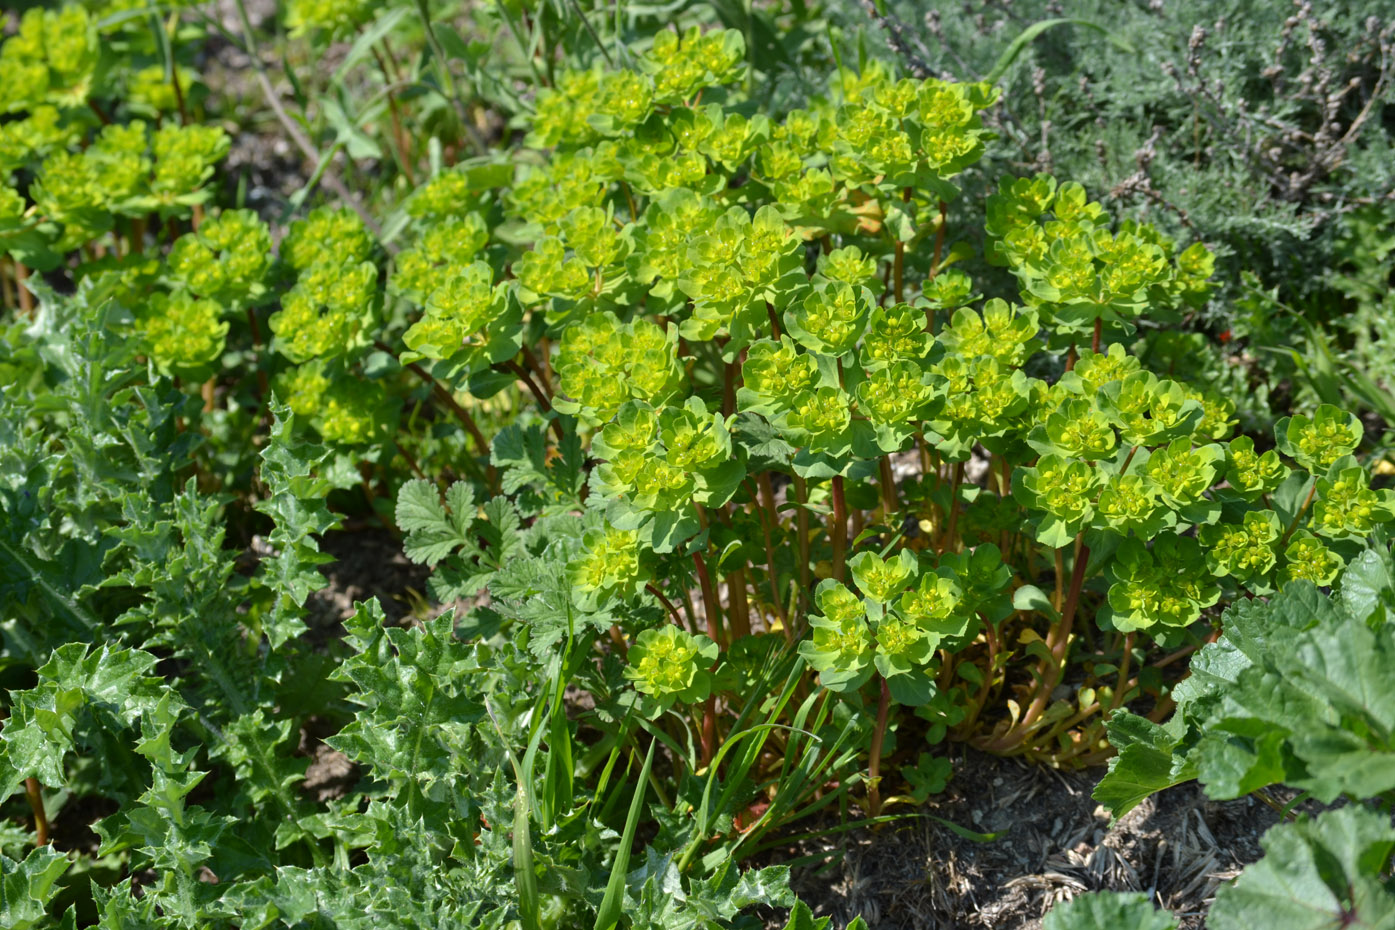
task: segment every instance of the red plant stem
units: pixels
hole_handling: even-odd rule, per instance
[[[946,232],[947,222],[947,204],[941,200],[938,205],[939,215],[931,264],[926,282],[933,281],[939,272]],[[931,305],[926,307],[926,331],[934,333],[934,307]]]
[[[704,704],[702,726],[700,735],[701,749],[701,759],[698,768],[705,768],[710,764],[715,755],[716,749],[716,728],[715,695],[709,695]]]
[[[1094,322],[1094,326],[1092,340],[1092,351],[1097,354],[1100,353],[1102,337],[1102,318],[1097,317]]]
[[[675,606],[654,583],[650,582],[645,585],[646,590],[657,598],[668,612],[676,626],[680,629],[685,629],[685,625],[679,612]]]
[[[699,581],[700,588],[703,599],[707,630],[707,634],[715,643],[723,644],[721,629],[718,600],[715,589],[706,564],[700,552],[694,551],[692,555]]]
[[[180,116],[181,126],[187,127],[189,123],[189,117],[184,93],[179,78],[177,63],[171,61],[170,74],[171,86],[176,99],[177,107]]]
[[[621,180],[620,183],[627,202],[632,222],[638,222],[639,218],[639,213],[636,202],[631,189],[626,181]]]
[[[248,304],[245,309],[251,335],[253,340],[254,352],[252,364],[256,367],[259,400],[264,401],[268,394],[268,385],[266,373],[260,364],[260,349],[262,345],[262,336],[254,307]]]
[[[539,342],[539,351],[541,367],[540,376],[549,395],[556,394],[553,385],[553,374],[550,359],[550,341],[544,335]]]
[[[727,580],[729,604],[729,624],[733,641],[751,634],[749,604],[746,588],[745,569],[741,568],[728,573]]]
[[[90,109],[98,118],[101,123],[105,126],[112,125],[112,119],[93,99],[89,98],[87,102]]]
[[[464,426],[472,438],[481,454],[488,454],[489,444],[472,417],[454,398],[450,391],[416,363],[406,366],[430,385],[435,395],[456,417]]]
[[[1154,663],[1150,667],[1157,669],[1165,667],[1191,654],[1199,649],[1200,645],[1189,645],[1173,652]]]
[[[513,374],[523,382],[545,414],[549,414],[553,411],[550,401],[530,375],[516,360],[511,359],[499,366]],[[560,420],[554,417],[549,420],[550,426],[559,442],[563,441],[565,437],[565,432]]]
[[[740,377],[740,369],[739,360],[735,359],[724,365],[723,397],[722,404],[723,417],[730,417],[735,413],[736,403],[735,395],[736,389],[736,384]]]
[[[707,567],[700,552],[694,551],[692,556],[697,573],[702,594],[709,638],[718,644],[722,643],[717,596]],[[715,696],[710,694],[704,705],[704,713],[701,738],[702,748],[701,768],[711,763],[716,747]]]
[[[397,451],[405,460],[414,474],[419,478],[425,480],[429,480],[415,457],[402,445],[398,443]]]
[[[1001,460],[1001,471],[1000,490],[1002,497],[1007,500],[1011,495],[1011,467],[1005,455]],[[1010,544],[1008,531],[1004,529],[1001,534],[1000,545],[1000,551],[1005,562],[1009,561]]]
[[[610,637],[622,659],[627,659],[629,647],[626,640],[618,625],[612,624],[608,632]]]
[[[449,390],[417,363],[410,363],[406,367],[429,385],[437,399],[447,407],[464,427],[472,438],[480,454],[488,456],[490,448],[489,444],[472,417],[454,398]],[[497,473],[492,465],[487,468],[488,482],[497,494]],[[391,355],[397,355],[391,348],[380,340],[375,340],[375,347]]]
[[[781,329],[778,316],[773,306],[768,301],[766,304],[768,317],[771,327],[772,338],[778,342],[781,335]]]
[[[898,240],[894,245],[894,252],[892,276],[893,280],[893,297],[896,303],[901,303],[903,299],[904,261],[904,243]]]
[[[1053,607],[1059,613],[1063,610],[1064,602],[1065,574],[1063,548],[1056,548],[1053,553],[1055,570],[1055,591],[1053,601]]]
[[[879,783],[881,759],[885,734],[888,725],[889,711],[891,697],[889,687],[884,677],[878,673],[877,677],[880,687],[876,721],[869,753],[868,774],[868,795],[869,815],[875,817],[880,814],[882,803]]]
[[[0,298],[3,302],[4,309],[8,310],[16,308],[16,299],[11,282],[11,277],[4,261],[0,259]]]
[[[895,244],[893,276],[894,282],[894,295],[895,301],[900,304],[903,300],[904,256],[904,243],[898,239]],[[904,203],[909,203],[912,197],[913,192],[911,187],[904,187],[902,197]],[[932,279],[936,270],[932,265],[931,275]],[[944,227],[941,223],[941,235]],[[934,264],[939,264],[937,258]]]
[[[986,702],[988,693],[992,686],[1000,647],[996,630],[992,622],[984,618],[984,638],[987,649],[987,671],[980,686],[975,700],[970,710],[969,719],[961,726],[961,730],[968,731],[973,725]]]
[[[40,784],[36,778],[29,777],[25,779],[26,794],[33,813],[35,824],[35,847],[41,847],[49,844],[50,828],[43,801]]]
[[[958,504],[958,493],[964,477],[964,463],[960,462],[955,464],[950,492],[948,525],[940,549],[941,554],[953,547],[957,550],[956,535],[959,509]]]
[[[941,199],[938,204],[938,211],[939,215],[932,261],[927,280],[933,280],[939,272],[947,226],[947,203]]]
[[[552,408],[549,400],[528,372],[515,359],[511,359],[498,366],[514,375],[523,382],[544,412],[550,412]]]
[[[838,582],[843,581],[847,541],[847,508],[844,490],[844,483],[842,475],[834,475],[831,482],[831,493],[833,512],[833,520],[831,530],[832,558],[831,577]]]
[[[537,357],[528,345],[524,344],[522,348],[524,359],[528,366],[537,374],[543,389],[549,398],[555,393],[551,380],[550,374],[545,366],[540,365]]]
[[[1139,448],[1138,446],[1133,446],[1125,460],[1119,474],[1126,474],[1129,466],[1133,460]]]
[[[895,513],[900,509],[894,475],[889,456],[883,455],[879,462],[879,472],[883,511],[883,520],[889,524]]]
[[[1131,631],[1125,637],[1123,645],[1123,653],[1118,670],[1116,691],[1111,700],[1111,710],[1118,708],[1123,703],[1128,688],[1127,684],[1135,638],[1135,633]]]
[[[1165,696],[1160,698],[1156,706],[1145,716],[1151,721],[1155,723],[1161,723],[1163,719],[1175,709],[1176,705],[1174,700],[1169,696]]]
[[[395,95],[389,88],[386,92],[395,146],[397,150],[398,159],[408,183],[414,187],[416,183],[411,165],[409,138],[403,128]],[[376,47],[370,46],[370,50],[384,76],[385,83],[392,80],[383,56]]]

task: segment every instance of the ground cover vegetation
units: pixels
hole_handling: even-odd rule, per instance
[[[1274,828],[1266,856],[1216,899],[1214,926],[1385,927],[1394,918],[1391,633],[1389,370],[1389,196],[1343,188],[1341,160],[1379,147],[1391,25],[1363,22],[1322,140],[1292,137],[1328,159],[1307,182],[1224,225],[1170,209],[1144,171],[1132,201],[1065,157],[1014,163],[1021,123],[1003,101],[1052,41],[1082,43],[1097,30],[1057,21],[974,39],[994,67],[936,76],[891,10],[746,4],[409,3],[153,4],[119,1],[35,7],[10,18],[0,54],[0,250],[4,250],[0,370],[0,707],[0,912],[13,927],[825,927],[788,889],[792,837],[906,818],[951,776],[950,742],[1057,766],[1111,765],[1096,797],[1118,817],[1153,792],[1195,778],[1217,799],[1288,785],[1335,809]],[[327,538],[382,527],[427,579],[406,608],[367,599],[346,617],[316,616]],[[1047,918],[1055,928],[1169,926],[1145,898],[1085,897]],[[1304,255],[1299,226],[1332,255],[1325,286],[1295,287],[1279,256]],[[276,139],[297,154],[283,189],[246,164]],[[1273,181],[1276,165],[1208,151],[1190,185],[1243,167]],[[1287,34],[1323,44],[1352,24],[1300,8]],[[1212,349],[1222,322],[1258,354],[1240,367]],[[332,753],[349,773],[333,790],[311,790],[310,766]],[[1314,96],[1265,119],[1301,127]]]

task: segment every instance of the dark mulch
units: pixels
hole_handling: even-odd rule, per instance
[[[1143,891],[1181,917],[1183,930],[1199,928],[1216,888],[1261,855],[1259,837],[1279,819],[1275,811],[1254,798],[1221,803],[1207,801],[1195,784],[1179,786],[1154,797],[1114,825],[1089,794],[1104,771],[1066,772],[955,748],[955,774],[946,791],[926,804],[923,817],[803,843],[780,852],[780,858],[828,853],[829,864],[795,873],[794,890],[821,916],[831,916],[838,927],[860,914],[874,930],[969,930],[1033,930],[1053,904],[1089,890]],[[967,839],[932,818],[936,816],[979,834],[1002,834],[990,843]]]

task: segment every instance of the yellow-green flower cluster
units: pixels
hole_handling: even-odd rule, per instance
[[[1216,603],[1221,594],[1220,587],[1213,581],[1197,540],[1168,533],[1157,539],[1151,548],[1132,536],[1121,545],[1109,570],[1114,581],[1108,592],[1109,617],[1114,628],[1121,631],[1152,629],[1157,626],[1177,628],[1184,627],[1198,619],[1202,610]]]
[[[18,31],[0,47],[0,87],[6,88],[0,98],[0,111],[13,112],[28,110],[45,103],[67,108],[85,107],[93,89],[100,58],[100,49],[95,24],[83,6],[71,4],[56,10],[30,8],[20,19]]]
[[[1097,323],[1128,326],[1145,308],[1156,314],[1203,301],[1214,260],[1199,242],[1178,255],[1173,244],[1152,227],[1127,220],[1111,233],[1108,216],[1098,203],[1089,201],[1082,186],[1073,182],[1059,185],[1047,174],[1033,178],[1004,179],[987,203],[988,229],[995,252],[1021,281],[1024,293],[1057,332],[1069,336],[1086,333]]]
[[[692,704],[705,700],[712,690],[712,677],[708,668],[717,660],[718,646],[706,637],[688,633],[671,625],[641,631],[629,651],[625,677],[633,682],[638,691],[655,699],[655,714],[677,703]]]
[[[301,275],[295,286],[282,299],[280,311],[272,315],[269,322],[278,350],[293,362],[300,363],[315,358],[330,358],[346,355],[371,341],[370,327],[377,290],[377,269],[369,262],[341,265],[325,262],[313,266]]]
[[[1276,565],[1276,545],[1280,537],[1281,529],[1277,515],[1272,511],[1248,511],[1240,524],[1220,523],[1202,527],[1199,533],[1200,540],[1206,551],[1207,564],[1213,574],[1220,576],[1231,575],[1242,581],[1262,577]]]
[[[264,280],[270,267],[272,242],[268,226],[250,210],[229,210],[221,213],[201,224],[197,231],[183,236],[175,242],[167,259],[171,277],[178,283],[197,295],[214,299],[227,306],[237,306],[260,297],[265,291]]]
[[[300,36],[321,31],[335,38],[348,35],[371,20],[377,7],[368,0],[291,0],[286,15],[286,25],[293,36]]]
[[[149,356],[159,370],[168,375],[191,379],[206,377],[223,352],[228,323],[220,320],[220,306],[213,301],[197,299],[186,293],[157,294],[151,296],[148,304],[137,316],[136,327]]]
[[[295,271],[302,272],[314,265],[322,263],[354,265],[369,259],[372,251],[372,242],[360,218],[349,208],[320,207],[313,210],[304,218],[292,223],[280,248],[280,257]]]
[[[667,333],[655,324],[643,319],[624,324],[612,313],[595,314],[564,331],[555,364],[562,396],[572,399],[571,411],[592,422],[604,422],[616,414],[623,403],[632,397],[660,404],[672,397],[681,386],[682,373],[677,356],[677,332],[671,329]]]
[[[568,564],[568,577],[574,600],[584,609],[594,609],[601,600],[610,596],[626,597],[632,594],[644,577],[640,559],[640,536],[635,530],[623,530],[612,527],[604,527],[587,531],[583,538],[583,552]]]
[[[452,272],[474,262],[488,240],[488,231],[483,220],[477,214],[469,214],[462,218],[450,218],[435,223],[428,228],[415,247],[401,251],[395,258],[395,268],[389,286],[397,293],[418,302],[424,302],[429,294]]]
[[[733,461],[729,422],[719,414],[709,412],[699,398],[691,397],[683,406],[668,406],[658,410],[641,401],[630,401],[620,408],[618,419],[606,426],[593,442],[593,451],[607,460],[599,469],[600,486],[642,512],[683,513],[694,503],[716,506],[727,501],[745,473],[739,462]]]
[[[449,359],[462,351],[477,355],[482,350],[487,350],[494,336],[512,337],[515,326],[505,333],[496,332],[495,324],[505,320],[513,306],[507,287],[493,284],[493,268],[484,262],[478,261],[450,270],[430,292],[424,303],[425,313],[404,335],[403,340],[411,351],[401,357],[407,362],[423,358],[436,360]],[[515,354],[518,348],[510,342],[512,350],[505,353],[505,357]],[[490,362],[502,360],[491,357]]]
[[[357,378],[344,368],[333,368],[321,358],[283,370],[276,380],[276,393],[298,418],[309,424],[328,442],[345,445],[360,445],[387,441],[395,420],[395,403],[382,383]]]

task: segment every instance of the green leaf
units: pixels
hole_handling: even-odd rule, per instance
[[[419,788],[424,794],[441,790],[457,779],[459,760],[470,756],[469,735],[484,711],[469,683],[471,651],[453,636],[454,615],[449,611],[413,629],[385,628],[383,611],[376,600],[359,604],[355,615],[345,622],[351,645],[359,651],[336,669],[331,678],[356,686],[348,699],[361,707],[349,724],[326,742],[377,773],[399,789]]]
[[[52,788],[67,785],[65,766],[68,754],[86,746],[105,747],[104,740],[136,725],[140,718],[153,712],[163,700],[172,699],[165,680],[144,675],[158,662],[154,655],[107,645],[91,650],[78,643],[60,647],[38,673],[39,683],[31,690],[14,693],[11,713],[0,732],[0,799],[14,793],[26,777],[35,777]]]
[[[1262,926],[1269,930],[1370,930],[1395,926],[1395,887],[1387,873],[1395,846],[1395,831],[1386,815],[1354,805],[1320,814],[1316,819],[1275,826],[1260,840],[1266,855],[1258,862],[1246,868],[1236,882],[1219,890],[1207,923],[1212,930],[1251,930]]]
[[[20,863],[0,854],[0,925],[10,930],[27,930],[47,925],[49,903],[57,892],[56,883],[71,864],[67,857],[50,846],[33,849]]]
[[[611,930],[619,924],[624,904],[627,871],[632,847],[639,822],[652,765],[657,741],[651,741],[638,781],[638,787],[634,794],[603,899],[599,908],[594,926],[595,930]]]
[[[295,419],[289,409],[273,398],[270,407],[273,414],[273,424],[268,444],[262,453],[261,480],[267,489],[267,496],[254,506],[258,511],[272,518],[276,526],[267,538],[276,554],[262,561],[260,570],[268,586],[277,591],[297,609],[303,606],[311,593],[326,586],[327,580],[318,567],[333,559],[320,551],[317,538],[338,525],[338,519],[324,504],[332,485],[327,479],[317,473],[330,457],[330,452],[321,446],[302,441],[295,434]],[[295,610],[278,603],[278,612],[290,614]]]
[[[1383,602],[1392,594],[1379,558],[1359,559],[1364,571],[1354,578],[1351,597],[1328,597],[1308,582],[1292,582],[1270,601],[1244,600],[1232,605],[1223,616],[1224,636],[1195,655],[1190,676],[1173,689],[1178,708],[1166,726],[1157,726],[1121,710],[1109,720],[1110,739],[1120,751],[1093,795],[1119,817],[1153,792],[1196,776],[1213,799],[1238,797],[1279,781],[1311,792],[1328,803],[1343,795],[1369,797],[1395,790],[1395,624],[1371,621],[1384,616]],[[1373,613],[1357,617],[1348,604]]]
[[[1110,741],[1119,751],[1110,761],[1108,772],[1097,785],[1091,796],[1111,812],[1116,819],[1125,815],[1152,794],[1196,777],[1195,765],[1189,766],[1183,756],[1177,752],[1177,738],[1163,727],[1126,711],[1119,711],[1107,722]]]
[[[404,541],[404,552],[411,561],[421,564],[435,565],[460,547],[473,544],[470,529],[475,517],[473,491],[466,482],[457,481],[447,490],[445,506],[441,501],[435,484],[423,479],[414,479],[403,484],[399,492],[396,511],[397,525],[408,534]]]
[[[1034,612],[1050,619],[1054,622],[1059,621],[1059,615],[1045,593],[1038,587],[1031,585],[1024,585],[1013,591],[1013,609],[1021,611]]]
[[[1010,831],[1006,830],[984,833],[971,830],[953,822],[933,815],[926,815],[931,819],[943,826],[959,837],[977,843],[984,844],[994,842],[1008,835]]]
[[[1052,909],[1042,921],[1042,930],[1176,930],[1178,923],[1170,913],[1157,910],[1147,894],[1106,891],[1081,895]]]
[[[797,901],[791,911],[789,919],[782,930],[826,930],[832,919],[827,917],[815,918],[809,906],[802,901]]]
[[[991,70],[983,79],[984,83],[995,84],[1002,78],[1025,47],[1046,31],[1060,25],[1068,24],[1088,28],[1104,34],[1111,42],[1125,51],[1132,53],[1133,49],[1125,41],[1103,27],[1089,21],[1072,18],[1055,18],[1034,23],[1017,36],[1001,54]]]
[[[1354,616],[1364,618],[1372,625],[1378,625],[1395,616],[1395,561],[1388,550],[1371,549],[1361,554],[1347,566],[1341,577],[1340,594],[1343,605]]]

